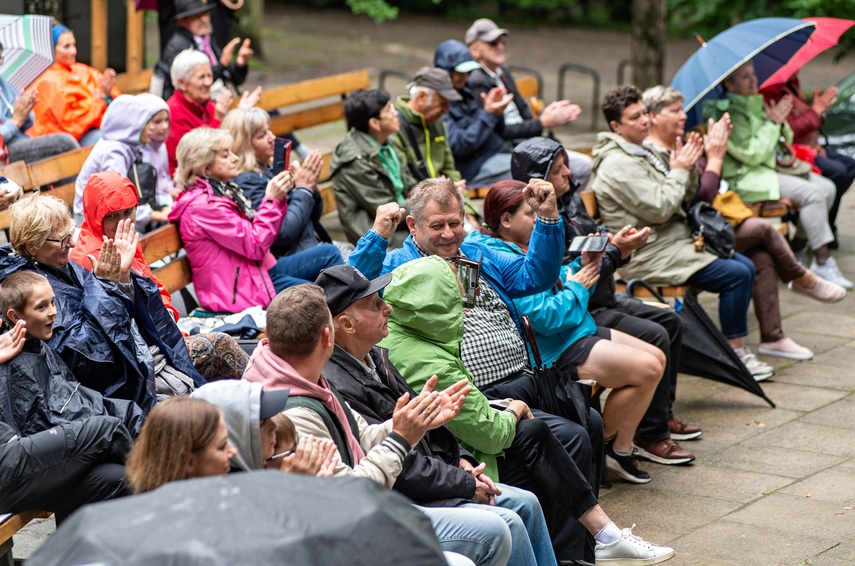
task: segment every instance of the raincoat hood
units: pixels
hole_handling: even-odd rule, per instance
[[[434,59],[435,66],[442,68],[450,73],[458,65],[465,62],[473,60],[469,50],[462,42],[455,40],[448,40],[441,43],[437,48]]]
[[[118,172],[112,171],[104,171],[90,176],[83,193],[84,219],[78,241],[70,254],[71,259],[81,265],[88,265],[87,255],[91,254],[97,259],[100,255],[104,233],[102,224],[104,219],[108,214],[137,206],[139,202],[137,190],[131,181]],[[140,263],[147,265],[140,246],[138,246],[133,268],[142,273]]]
[[[217,406],[222,412],[228,431],[229,439],[236,451],[236,455],[229,460],[232,467],[245,471],[263,469],[264,465],[261,442],[260,424],[262,385],[242,380],[222,380],[206,384],[192,393],[190,397],[203,399]]]
[[[420,339],[437,345],[455,356],[459,356],[459,345],[463,338],[464,326],[461,295],[455,275],[443,259],[435,255],[410,261],[394,270],[392,280],[384,292],[384,300],[392,306],[393,310],[389,317],[390,334],[394,326],[402,333],[410,334]]]
[[[138,95],[122,95],[118,97],[108,106],[101,123],[101,133],[102,139],[136,145],[141,145],[140,136],[143,130],[153,116],[161,110],[169,110],[164,100],[152,94],[145,93]]]
[[[644,156],[645,152],[640,146],[630,143],[617,134],[610,132],[600,132],[597,136],[597,142],[593,149],[593,154],[592,171],[595,173],[606,155],[614,151],[622,151],[631,155],[640,156]]]
[[[533,178],[538,179],[546,179],[554,161],[560,153],[564,153],[566,161],[566,153],[562,145],[557,141],[544,137],[536,137],[524,141],[515,147],[512,154],[511,169],[512,177],[516,180],[526,182]]]

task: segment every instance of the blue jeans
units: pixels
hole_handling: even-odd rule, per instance
[[[286,288],[305,283],[313,283],[322,269],[344,263],[337,247],[333,244],[325,243],[312,248],[304,250],[295,254],[278,259],[276,264],[268,271],[277,294]]]
[[[510,557],[512,545],[511,532],[505,521],[499,514],[482,509],[483,506],[466,504],[462,507],[415,507],[425,513],[430,520],[438,540],[443,550],[463,555],[471,560],[478,566],[505,565]]]
[[[514,512],[514,514],[522,523],[524,529],[521,533],[512,517],[508,524],[511,530],[512,540],[511,556],[508,562],[509,566],[522,565],[554,566],[557,561],[552,545],[546,521],[541,507],[535,495],[529,491],[504,484],[497,484],[502,494],[496,497],[494,510],[499,511],[503,508]]]
[[[748,334],[747,321],[747,313],[753,290],[755,269],[753,263],[747,257],[735,252],[732,259],[718,258],[711,264],[692,275],[687,281],[689,285],[697,287],[703,290],[719,294],[719,314],[722,333],[727,339],[741,338]]]

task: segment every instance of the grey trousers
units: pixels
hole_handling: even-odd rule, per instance
[[[830,243],[835,239],[828,221],[828,213],[834,202],[836,194],[835,185],[827,178],[811,173],[809,179],[778,173],[781,197],[792,200],[799,211],[799,222],[796,237],[806,238],[812,251]]]
[[[10,162],[21,161],[30,164],[80,147],[77,141],[69,134],[61,133],[32,138],[21,136],[8,145]]]

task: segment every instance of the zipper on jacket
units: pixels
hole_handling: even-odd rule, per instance
[[[263,283],[264,281],[263,273],[261,267],[261,266],[258,262],[256,265],[260,276]],[[270,295],[269,288],[268,289],[265,283],[264,285],[263,285],[268,295],[268,298],[272,301],[274,297]]]
[[[236,302],[238,286],[239,275],[240,271],[240,267],[239,265],[236,269],[233,292],[233,304],[237,303]]]

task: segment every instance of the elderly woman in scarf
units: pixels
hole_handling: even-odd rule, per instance
[[[292,171],[283,171],[268,181],[262,201],[256,210],[241,188],[230,181],[237,175],[237,157],[230,149],[234,141],[228,131],[199,128],[185,135],[177,147],[178,168],[175,176],[176,186],[182,190],[169,216],[169,221],[179,223],[180,234],[191,266],[195,290],[201,306],[211,311],[237,313],[254,306],[266,308],[279,291],[298,283],[309,282],[325,267],[331,266],[322,258],[304,256],[309,250],[276,260],[270,250],[276,238],[288,207],[287,195],[295,186]]]

